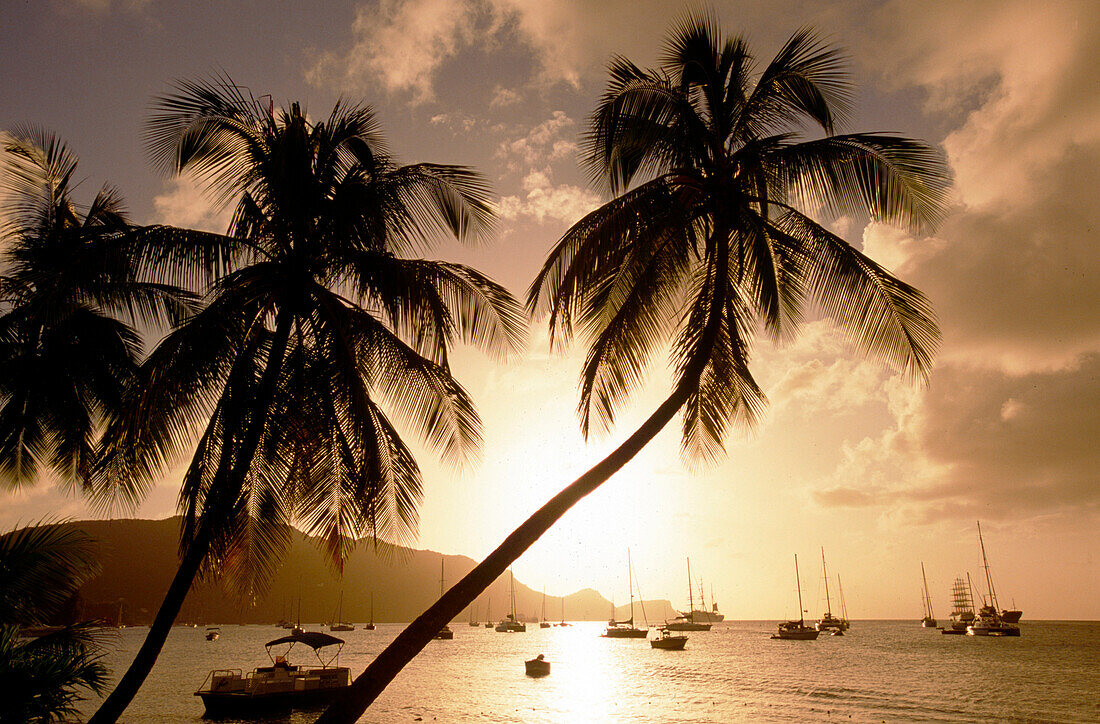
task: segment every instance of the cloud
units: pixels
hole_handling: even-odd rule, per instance
[[[232,208],[219,208],[208,199],[199,186],[191,177],[182,176],[170,180],[170,189],[162,194],[154,196],[155,223],[219,233],[225,233],[229,227],[233,212]]]
[[[525,217],[531,218],[540,223],[550,220],[569,225],[575,222],[594,209],[602,202],[599,196],[591,191],[569,184],[554,186],[548,172],[532,171],[523,181],[524,196],[506,196],[499,201],[498,210],[501,218],[507,220],[515,220]]]
[[[484,35],[494,33],[493,20],[485,15],[484,6],[475,0],[383,0],[377,5],[364,5],[357,10],[352,29],[355,40],[347,53],[327,53],[316,60],[306,77],[313,83],[320,84],[329,79],[354,86],[362,86],[365,80],[377,80],[390,92],[410,91],[416,101],[427,101],[435,95],[432,85],[434,74],[443,63]],[[479,22],[489,22],[489,27],[479,27]]]

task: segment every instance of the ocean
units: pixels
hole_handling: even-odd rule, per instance
[[[433,641],[394,681],[360,722],[495,722],[538,723],[631,722],[1100,722],[1100,622],[1034,622],[1023,620],[1021,638],[945,636],[914,621],[854,621],[846,636],[823,636],[812,642],[770,640],[776,622],[733,621],[716,624],[710,632],[691,632],[684,652],[656,650],[643,640],[600,638],[603,625],[589,622],[544,630],[529,624],[526,633],[506,634],[456,621],[453,641]],[[222,626],[220,640],[206,642],[203,629],[175,627],[150,678],[122,719],[129,724],[201,721],[204,707],[194,693],[211,669],[269,666],[263,644],[286,633],[273,626]],[[358,630],[338,634],[347,641],[339,660],[356,674],[403,628],[398,624],[379,624],[375,631]],[[106,663],[118,677],[149,629],[125,628],[111,641]],[[551,675],[538,680],[525,677],[523,661],[541,653],[551,662]],[[295,724],[314,721],[315,714],[298,713],[275,720]],[[291,663],[307,663],[313,654],[296,649]],[[96,702],[86,701],[81,709],[90,714]]]

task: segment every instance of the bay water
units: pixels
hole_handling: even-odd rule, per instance
[[[636,722],[1100,722],[1100,622],[1031,622],[1024,620],[1020,639],[948,636],[913,621],[855,621],[846,636],[823,636],[812,642],[771,640],[776,622],[733,621],[716,624],[710,632],[691,632],[685,651],[654,650],[645,640],[601,638],[602,624],[587,622],[546,629],[528,623],[527,633],[506,634],[456,621],[454,640],[433,642],[404,670],[362,718],[361,722],[502,722],[531,723]],[[211,669],[270,665],[263,644],[287,633],[272,626],[222,626],[219,640],[206,641],[203,628],[175,627],[153,672],[122,720],[134,724],[202,721],[203,705],[195,693]],[[338,660],[356,675],[402,630],[403,624],[379,624],[374,632],[361,629],[337,634],[347,642]],[[105,661],[117,678],[129,663],[149,629],[125,628],[107,641],[110,651]],[[551,675],[540,679],[525,677],[523,661],[541,653],[551,662]],[[299,712],[274,720],[294,724],[314,721],[316,713]],[[298,644],[291,656],[292,663],[312,663],[312,652]],[[97,701],[85,701],[81,710],[90,714]]]

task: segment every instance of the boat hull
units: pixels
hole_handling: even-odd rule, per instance
[[[205,716],[209,718],[253,718],[300,709],[314,709],[324,707],[350,687],[346,685],[331,688],[263,694],[196,692],[195,696],[200,696],[206,709]]]
[[[606,629],[602,636],[608,638],[626,638],[631,639],[646,638],[648,635],[648,629],[627,628],[610,628]]]
[[[656,639],[650,641],[652,648],[667,650],[683,650],[687,641],[687,636],[669,636]]]

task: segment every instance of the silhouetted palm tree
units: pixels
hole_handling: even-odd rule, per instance
[[[47,469],[67,484],[86,485],[95,452],[97,425],[105,412],[116,406],[137,367],[140,355],[140,337],[128,323],[166,321],[165,312],[180,314],[187,297],[168,287],[141,280],[129,243],[129,227],[118,192],[104,185],[82,214],[72,197],[77,159],[54,135],[32,128],[14,128],[5,143],[0,188],[3,197],[0,267],[0,485],[11,488],[32,484]]]
[[[150,669],[199,569],[229,573],[247,595],[261,588],[289,541],[288,523],[297,522],[322,539],[336,567],[348,552],[347,541],[371,533],[398,540],[415,528],[422,475],[396,424],[412,428],[449,463],[465,463],[480,445],[480,422],[472,401],[451,374],[447,351],[458,340],[476,344],[499,357],[519,349],[526,333],[522,307],[507,291],[470,267],[409,257],[445,233],[476,240],[492,225],[487,186],[477,174],[463,167],[429,164],[399,165],[387,154],[371,109],[337,104],[327,118],[313,123],[296,103],[281,111],[248,96],[228,79],[178,84],[177,92],[161,99],[149,125],[149,142],[155,161],[173,172],[194,171],[224,198],[238,201],[228,235],[159,228],[146,231],[145,260],[176,281],[173,271],[204,274],[211,283],[204,308],[165,338],[140,370],[132,399],[107,430],[100,493],[113,498],[139,496],[170,456],[199,432],[198,446],[179,493],[183,522],[180,567],[137,659],[91,721],[114,721],[126,707]]]
[[[65,720],[77,713],[74,704],[81,696],[81,689],[99,694],[105,687],[107,671],[100,661],[102,655],[92,624],[74,623],[31,638],[21,636],[26,627],[45,623],[66,604],[84,582],[96,575],[99,569],[92,540],[73,528],[48,524],[37,524],[0,535],[0,677],[3,702],[0,712],[0,722],[49,722]]]
[[[749,369],[751,342],[759,327],[778,340],[794,335],[806,301],[813,299],[863,349],[918,377],[928,374],[939,335],[929,305],[920,292],[897,279],[804,212],[867,213],[874,219],[922,229],[938,221],[948,181],[939,153],[920,142],[885,134],[835,134],[836,117],[848,106],[850,90],[841,55],[804,30],[793,35],[770,64],[754,77],[753,59],[743,38],[724,39],[714,19],[689,16],[671,32],[659,69],[643,70],[622,57],[610,63],[610,83],[593,116],[584,145],[584,160],[593,177],[616,197],[575,224],[554,248],[528,294],[529,310],[549,312],[551,332],[567,340],[578,327],[591,347],[581,378],[580,418],[586,435],[593,421],[605,427],[642,378],[651,355],[670,340],[675,381],[671,396],[614,452],[548,502],[384,650],[320,721],[352,722],[444,623],[459,613],[573,505],[606,481],[682,411],[682,453],[687,460],[718,458],[731,422],[753,423],[766,402]],[[812,125],[825,133],[809,140],[799,133]]]

